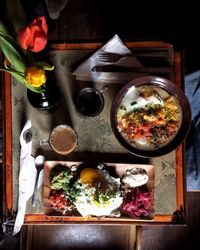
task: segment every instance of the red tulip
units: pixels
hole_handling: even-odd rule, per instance
[[[44,49],[47,43],[47,37],[48,27],[46,21],[45,16],[39,16],[38,18],[33,20],[28,26],[23,28],[19,30],[18,35],[18,40],[22,48],[27,50],[27,49],[33,52],[38,52]]]

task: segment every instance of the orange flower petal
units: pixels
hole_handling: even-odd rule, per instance
[[[18,35],[18,40],[20,44],[23,49],[28,49],[30,42],[30,37],[31,33],[29,27],[25,27],[27,28],[23,28],[19,30]]]
[[[33,20],[28,27],[20,29],[18,33],[18,39],[20,44],[22,48],[27,49],[28,49],[34,52],[38,52],[44,49],[47,43],[47,36],[48,28],[45,17],[43,16],[39,16],[38,18]]]
[[[36,32],[34,37],[32,38],[34,39],[33,42],[33,47],[32,47],[29,49],[33,52],[38,52],[44,49],[47,43],[47,38],[45,34],[43,32],[43,34],[39,32]]]
[[[45,16],[40,16],[39,18],[38,16],[38,21],[41,22],[41,27],[45,34],[47,35],[48,31],[48,28]]]

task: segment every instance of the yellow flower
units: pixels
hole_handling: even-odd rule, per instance
[[[46,81],[46,75],[44,70],[42,69],[40,69],[34,66],[30,67],[27,67],[25,70],[25,80],[33,87],[37,87],[35,88],[42,86]]]

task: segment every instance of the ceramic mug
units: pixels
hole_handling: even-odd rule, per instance
[[[100,90],[95,89],[90,87],[84,88],[79,92],[77,97],[76,100],[76,108],[77,112],[86,117],[94,117],[98,115],[102,112],[105,103],[103,95],[104,91],[107,90],[108,86],[106,85]]]
[[[72,152],[76,148],[78,141],[78,137],[76,132],[72,127],[68,125],[63,124],[55,127],[51,132],[48,139],[44,139],[39,141],[40,146],[42,146],[48,144],[49,144],[54,151],[59,154],[63,155],[67,155]]]

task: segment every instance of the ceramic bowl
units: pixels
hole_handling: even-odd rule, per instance
[[[126,84],[117,94],[111,106],[111,126],[114,134],[121,145],[131,153],[141,157],[157,157],[168,153],[176,149],[183,142],[187,135],[191,124],[191,110],[189,102],[186,96],[180,87],[170,80],[157,76],[143,76],[135,79]]]

